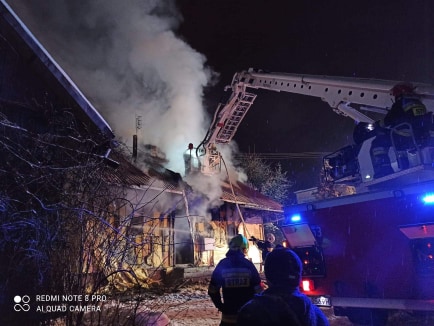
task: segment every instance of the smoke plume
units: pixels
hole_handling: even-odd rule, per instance
[[[177,11],[174,0],[85,0],[81,1],[59,0],[10,0],[9,3],[32,32],[74,81],[114,130],[116,137],[129,146],[132,146],[132,136],[137,132],[140,144],[155,144],[165,153],[168,160],[167,168],[183,174],[184,166],[182,155],[190,142],[197,145],[202,139],[209,123],[202,104],[203,88],[210,84],[215,73],[206,67],[206,58],[192,48],[174,33],[182,18]],[[138,119],[141,123],[140,130],[136,128]]]

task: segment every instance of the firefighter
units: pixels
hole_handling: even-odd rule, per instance
[[[257,295],[240,309],[237,321],[237,325],[241,326],[284,325],[305,325],[328,326],[329,322],[320,309],[314,305],[308,297],[300,292],[299,288],[302,272],[302,264],[298,256],[292,250],[279,246],[269,253],[265,261],[265,274],[269,287],[262,293]]]
[[[274,234],[270,234],[267,236],[267,240],[260,240],[253,236],[251,236],[250,241],[252,241],[258,248],[261,252],[262,259],[262,263],[264,263],[266,258],[267,254],[272,251],[275,246],[273,243],[275,240]]]
[[[401,170],[409,168],[409,163],[407,151],[418,145],[424,145],[425,141],[429,138],[429,130],[431,127],[431,115],[428,115],[426,108],[419,98],[414,94],[412,86],[407,84],[399,84],[392,88],[391,93],[395,98],[395,101],[384,119],[375,123],[375,132],[376,136],[371,145],[370,152],[372,163],[374,170],[374,178],[378,178],[393,173],[393,171],[388,153],[393,141],[395,146],[397,157],[398,166]],[[413,135],[416,142],[414,145]],[[413,130],[412,134],[409,127]]]
[[[254,264],[246,258],[248,247],[248,240],[240,234],[231,239],[226,257],[219,262],[212,274],[208,290],[208,294],[217,309],[222,312],[221,322],[220,326],[232,325],[236,325],[237,313],[241,306],[254,297],[254,293],[259,293],[262,289],[260,276]],[[221,297],[220,290],[223,292]]]

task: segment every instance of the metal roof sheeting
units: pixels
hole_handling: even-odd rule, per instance
[[[183,191],[181,182],[182,180],[179,174],[163,168],[146,167],[146,170],[142,170],[126,157],[120,153],[113,151],[110,157],[114,160],[120,163],[118,168],[113,170],[107,174],[108,181],[111,183],[125,186],[136,187],[144,187],[149,188],[182,194]]]
[[[283,206],[268,197],[240,182],[236,182],[232,184],[235,195],[235,197],[232,192],[231,185],[227,181],[222,184],[223,195],[222,193],[221,199],[226,202],[238,203],[238,204],[254,209],[271,211],[278,212],[283,212]]]
[[[160,167],[146,167],[143,171],[131,161],[123,155],[113,151],[111,157],[120,163],[119,167],[111,172],[108,177],[110,182],[121,185],[135,187],[148,187],[159,190],[162,190],[174,193],[182,194],[184,188],[189,187],[182,179],[180,174],[174,172]],[[221,200],[225,202],[234,203],[253,209],[277,212],[282,214],[283,210],[282,205],[244,184],[238,181],[233,183],[234,197],[230,183],[226,181],[222,183],[222,191]]]

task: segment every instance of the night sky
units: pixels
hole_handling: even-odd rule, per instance
[[[211,117],[219,102],[226,100],[230,93],[223,90],[230,83],[234,73],[251,67],[276,72],[385,79],[434,83],[434,0],[356,1],[336,1],[244,0],[130,0],[123,2],[112,0],[84,0],[79,2],[67,0],[9,0],[32,31],[71,77],[113,128],[117,136],[127,144],[131,141],[137,115],[143,116],[140,139],[159,147],[168,155],[170,164],[168,168],[181,173],[184,169],[183,162],[179,158],[190,142],[198,144],[209,127],[202,105]],[[321,99],[291,94],[259,90],[257,98],[234,138],[241,152],[274,153],[331,152],[352,143],[353,120],[335,114]],[[281,161],[282,167],[296,183],[295,190],[312,187],[318,184],[322,159],[286,159]],[[209,83],[210,68],[216,74],[215,83]]]
[[[235,72],[253,67],[276,72],[321,75],[349,76],[434,83],[434,3],[428,0],[420,1],[328,1],[250,0],[177,0],[184,19],[177,32],[193,48],[206,56],[208,65],[219,74],[218,82],[205,90],[205,104],[209,112],[214,112],[217,104],[230,94],[224,92],[224,87],[230,83]],[[331,152],[352,142],[353,120],[336,115],[321,99],[282,93],[256,91],[259,95],[234,138],[241,152],[276,153],[299,152]],[[317,183],[321,160],[281,160],[283,167],[296,182],[296,190],[313,186]]]

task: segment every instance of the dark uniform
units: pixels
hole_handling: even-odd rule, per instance
[[[254,294],[258,293],[262,290],[261,285],[261,280],[258,272],[255,266],[250,260],[246,259],[244,251],[248,248],[248,242],[246,238],[241,235],[238,235],[231,240],[229,245],[230,249],[227,253],[225,258],[220,261],[213,272],[209,286],[208,293],[216,308],[222,312],[222,317],[220,325],[235,325],[238,311],[246,302],[253,298]],[[222,289],[223,299],[223,303],[220,291]]]
[[[251,241],[253,241],[261,252],[262,262],[265,262],[266,257],[268,253],[272,251],[275,246],[271,241],[267,240],[260,240],[252,236],[251,239]]]
[[[265,263],[265,273],[267,280],[270,284],[269,288],[262,293],[257,295],[240,309],[237,321],[237,325],[242,326],[266,326],[290,325],[328,326],[329,322],[320,309],[312,303],[310,299],[299,291],[299,285],[301,278],[302,268],[302,264],[299,258],[292,250],[281,247],[276,247],[273,251],[268,254]]]
[[[398,166],[401,170],[409,168],[409,162],[407,154],[407,150],[414,148],[417,145],[424,145],[425,140],[429,138],[429,130],[431,126],[431,115],[428,115],[426,108],[420,100],[415,96],[411,94],[412,89],[403,85],[399,85],[398,89],[392,91],[395,95],[395,101],[390,110],[383,120],[376,122],[375,127],[376,138],[372,142],[370,152],[372,163],[374,170],[374,178],[378,178],[393,173],[393,171],[388,153],[393,141],[396,150]]]

